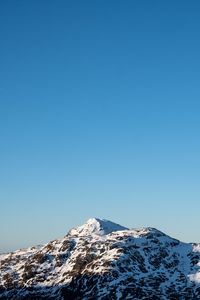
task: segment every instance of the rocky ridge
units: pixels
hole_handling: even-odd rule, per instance
[[[63,239],[52,241],[43,246],[35,247],[0,255],[0,300],[15,299],[29,300],[33,299],[84,300],[94,299],[105,300],[111,299],[116,300],[124,299],[173,300],[191,300],[200,299],[200,244],[183,243],[166,235],[155,228],[129,229],[112,222],[93,218],[88,220],[85,224],[77,228],[72,229]]]

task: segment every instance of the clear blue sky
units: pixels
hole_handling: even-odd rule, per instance
[[[103,0],[69,1],[9,0],[0,2],[0,204],[0,252],[43,242],[62,236],[73,226],[83,223],[89,217],[107,218],[129,227],[152,226],[185,241],[200,241],[200,96],[200,1],[133,1]]]

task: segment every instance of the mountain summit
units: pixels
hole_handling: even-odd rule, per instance
[[[63,239],[52,241],[43,246],[30,248],[0,255],[0,300],[30,300],[34,299],[59,300],[106,300],[110,299],[117,300],[131,299],[136,300],[196,300],[200,299],[200,244],[183,243],[166,235],[155,228],[129,229],[109,221],[96,218],[91,218],[83,225],[71,230]]]
[[[70,234],[75,235],[83,236],[86,235],[86,236],[91,234],[102,235],[106,235],[116,231],[120,231],[127,230],[129,229],[118,224],[112,222],[108,220],[96,218],[90,218],[85,224],[70,231]]]

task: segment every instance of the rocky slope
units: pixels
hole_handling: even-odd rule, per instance
[[[153,228],[136,229],[132,230],[106,220],[90,219],[85,224],[70,231],[63,239],[53,241],[41,247],[34,247],[7,254],[0,255],[0,300],[7,299],[45,299],[90,300],[97,299],[101,300],[118,299],[141,299],[151,300],[170,299],[191,300],[200,299],[200,244],[186,244],[172,238]]]

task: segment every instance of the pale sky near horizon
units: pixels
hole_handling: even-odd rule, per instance
[[[31,245],[43,243],[55,238],[62,237],[71,227],[84,223],[90,216],[109,219],[128,227],[153,226],[183,241],[200,242],[200,217],[200,72],[200,1],[135,1],[103,0],[69,1],[9,0],[0,2],[0,205],[0,252],[7,251]]]

